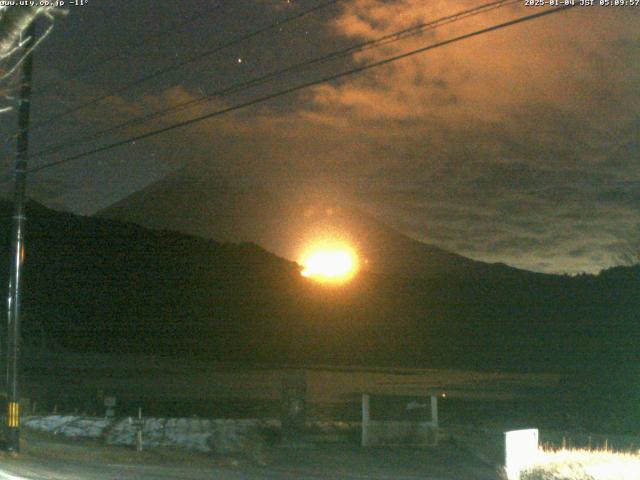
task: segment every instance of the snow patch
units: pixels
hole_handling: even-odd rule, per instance
[[[143,418],[142,429],[144,447],[178,447],[194,451],[227,454],[241,453],[255,450],[256,446],[263,442],[261,433],[266,429],[279,429],[280,422],[275,420],[241,419],[159,418]],[[31,430],[56,434],[75,439],[103,439],[107,444],[118,445],[136,445],[137,419],[129,418],[105,418],[74,416],[50,415],[48,416],[32,416],[23,420],[23,426]]]

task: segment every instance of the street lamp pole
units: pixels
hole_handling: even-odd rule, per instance
[[[20,317],[21,289],[24,254],[25,198],[28,150],[31,85],[33,58],[33,49],[36,33],[35,20],[30,25],[23,34],[22,38],[24,42],[23,46],[26,56],[22,67],[18,116],[18,130],[16,152],[14,194],[14,209],[12,223],[12,245],[10,275],[7,301],[8,317],[7,354],[7,394],[8,400],[7,423],[7,451],[19,453],[20,445],[20,424],[18,371],[19,357]]]

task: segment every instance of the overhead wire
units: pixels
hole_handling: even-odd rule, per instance
[[[72,148],[91,141],[97,140],[116,131],[145,123],[151,120],[184,110],[217,98],[221,98],[265,83],[274,79],[290,73],[298,73],[315,65],[320,64],[372,48],[387,45],[391,43],[421,34],[428,30],[435,29],[447,24],[474,16],[488,11],[518,3],[521,0],[499,0],[469,9],[428,22],[417,25],[361,43],[354,45],[277,70],[257,78],[229,86],[194,99],[189,100],[173,106],[164,108],[156,111],[92,133],[77,139],[48,146],[32,154],[31,158],[39,158]]]
[[[28,172],[33,173],[48,169],[140,140],[156,136],[174,130],[188,126],[219,116],[296,92],[308,88],[360,73],[438,48],[485,34],[571,9],[576,5],[568,4],[527,15],[445,40],[364,65],[281,90],[270,94],[187,120],[118,141],[77,154],[66,158],[29,169]]]
[[[34,124],[28,129],[31,131],[41,128],[63,118],[94,105],[110,97],[120,94],[133,88],[156,78],[194,63],[211,56],[221,51],[260,35],[264,33],[292,22],[335,4],[344,0],[329,0],[320,4],[272,23],[268,25],[251,31],[219,45],[214,48],[199,53],[179,62],[170,65],[157,70],[140,78],[127,83],[116,89],[102,94],[67,110],[54,115],[40,122]]]
[[[83,75],[90,70],[97,68],[115,59],[135,57],[137,55],[131,50],[136,50],[141,48],[151,40],[159,37],[164,39],[169,38],[176,34],[183,28],[188,25],[221,8],[222,4],[216,4],[200,10],[195,14],[182,21],[156,33],[142,38],[138,38],[135,42],[130,42],[120,47],[120,52],[105,57],[93,63],[91,63],[79,68],[70,74],[70,78],[65,78],[64,82],[72,81]],[[32,91],[32,98],[41,96],[64,81],[62,80],[49,82],[45,87]],[[18,134],[6,135],[7,142],[14,141]],[[29,129],[30,130],[39,128],[35,125],[32,125]],[[50,29],[43,35],[46,36],[50,31]],[[121,50],[125,51],[124,55]]]

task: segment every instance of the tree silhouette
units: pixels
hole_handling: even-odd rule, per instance
[[[22,38],[25,31],[29,25],[39,17],[45,17],[49,21],[49,25],[45,32],[35,44],[34,49],[48,36],[54,25],[55,15],[65,13],[65,11],[53,6],[27,7],[22,6],[0,6],[0,113],[5,113],[13,110],[13,93],[17,87],[16,73],[25,57],[29,52],[23,48],[26,39]]]

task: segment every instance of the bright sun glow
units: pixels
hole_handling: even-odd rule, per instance
[[[320,247],[311,251],[303,257],[302,262],[304,268],[301,273],[303,276],[326,282],[343,282],[352,278],[355,274],[357,270],[357,259],[355,253],[348,248],[342,247],[324,248]]]

